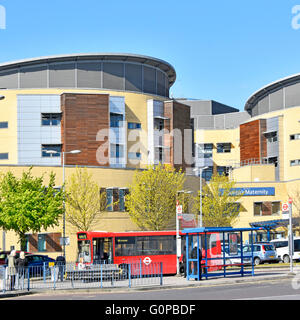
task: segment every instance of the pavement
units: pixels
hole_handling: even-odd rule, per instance
[[[58,292],[83,292],[81,293],[98,291],[105,292],[126,292],[142,290],[155,290],[162,289],[160,290],[194,287],[202,287],[224,285],[235,285],[245,283],[250,283],[270,281],[293,280],[296,276],[300,277],[300,267],[295,267],[292,274],[289,268],[284,267],[280,268],[276,268],[264,268],[256,270],[254,276],[248,274],[243,277],[239,276],[219,277],[212,277],[207,280],[204,278],[202,281],[188,280],[180,276],[172,276],[164,277],[163,282],[163,286],[141,286],[132,288],[120,287],[112,287],[100,289],[98,288],[70,289],[55,290]],[[54,290],[46,289],[33,289],[28,292],[12,291],[0,292],[0,299],[19,297],[19,296],[46,293],[53,294]]]

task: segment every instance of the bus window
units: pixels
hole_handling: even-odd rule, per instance
[[[295,240],[294,241],[294,251],[296,252],[300,252],[300,239],[298,240],[299,239]]]
[[[80,260],[80,258],[83,258],[84,263],[90,263],[91,261],[90,240],[83,240],[82,241],[78,241],[78,263]]]
[[[109,263],[113,263],[112,246],[112,238],[93,238],[93,260],[95,264],[100,263],[108,264]]]

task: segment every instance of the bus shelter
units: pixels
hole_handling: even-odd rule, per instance
[[[194,279],[199,280],[203,277],[207,278],[212,277],[238,275],[243,276],[247,274],[254,276],[253,249],[253,241],[246,245],[244,242],[247,234],[248,239],[253,239],[253,233],[262,228],[231,228],[196,228],[183,230],[182,234],[186,236],[185,252],[186,274],[187,280]]]

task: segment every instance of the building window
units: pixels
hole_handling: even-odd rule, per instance
[[[119,128],[123,127],[123,115],[121,114],[110,113],[110,127],[113,128]]]
[[[300,164],[300,159],[296,159],[298,160],[291,160],[290,162],[290,166],[299,166]]]
[[[7,153],[0,153],[0,160],[8,160],[9,158],[9,154]]]
[[[8,127],[8,122],[0,122],[0,129],[7,129]]]
[[[44,234],[39,234],[38,237],[38,252],[46,252],[46,235]]]
[[[223,175],[228,176],[229,174],[230,169],[231,171],[231,167],[222,166],[218,166],[217,168],[217,172],[219,175]]]
[[[210,181],[212,179],[213,173],[213,167],[209,167],[208,169],[202,170],[202,178],[206,181]]]
[[[111,158],[117,159],[125,157],[124,156],[124,150],[123,145],[117,144],[111,144],[111,148],[110,152]]]
[[[272,202],[272,215],[279,215],[281,210],[281,202]]]
[[[50,113],[46,114],[42,114],[42,126],[59,126],[61,123],[61,117],[62,117],[60,113]]]
[[[269,132],[271,133],[266,133],[265,136],[268,142],[270,143],[277,142],[278,140],[277,132]]]
[[[262,207],[263,203],[261,202],[258,202],[254,203],[254,216],[261,216],[262,214]]]
[[[137,160],[141,160],[141,153],[139,152],[128,152],[128,159]]]
[[[272,216],[279,215],[281,210],[281,202],[279,201],[276,201],[272,202],[254,202],[254,216]]]
[[[300,134],[293,134],[295,135],[290,135],[290,140],[300,140]]]
[[[112,212],[115,211],[125,211],[125,200],[126,196],[129,192],[130,191],[126,188],[110,188],[104,189],[106,188],[101,188],[100,193],[105,193],[106,197],[106,211]]]
[[[230,153],[231,151],[231,143],[218,143],[217,146],[217,153]]]
[[[213,144],[199,144],[198,147],[198,158],[212,158],[213,156]]]
[[[62,149],[62,145],[42,145],[42,157],[45,158],[56,158],[61,156]]]
[[[141,129],[141,123],[135,123],[129,122],[128,125],[128,129]]]
[[[154,122],[154,129],[157,130],[161,131],[164,130],[164,120],[160,119],[155,119]]]

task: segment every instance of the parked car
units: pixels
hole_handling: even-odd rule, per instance
[[[27,267],[29,267],[29,271],[31,276],[36,277],[43,276],[44,272],[45,270],[47,275],[51,274],[50,273],[49,263],[55,264],[55,259],[50,258],[46,255],[32,254],[28,254],[24,256],[26,257]]]
[[[239,248],[236,253],[230,252],[226,247],[225,252],[225,261],[226,265],[237,264],[241,264],[242,259],[241,258],[241,251]],[[245,264],[249,264],[251,263],[251,259],[248,255],[244,255],[244,252],[243,255],[243,263]],[[223,257],[223,251],[222,249],[222,253],[221,257]]]
[[[271,263],[271,262],[275,263],[279,262],[279,259],[275,248],[273,244],[269,242],[264,242],[266,243],[257,243],[253,244],[253,261],[254,265],[258,265],[262,263],[268,262]],[[252,257],[252,246],[250,245],[245,245],[243,251],[244,256]]]
[[[280,239],[272,240],[271,243],[275,246],[277,254],[278,254],[278,258],[285,263],[289,263],[290,262],[289,249],[288,238],[284,238]],[[300,237],[294,237],[294,249],[293,260],[298,261],[300,260]]]

